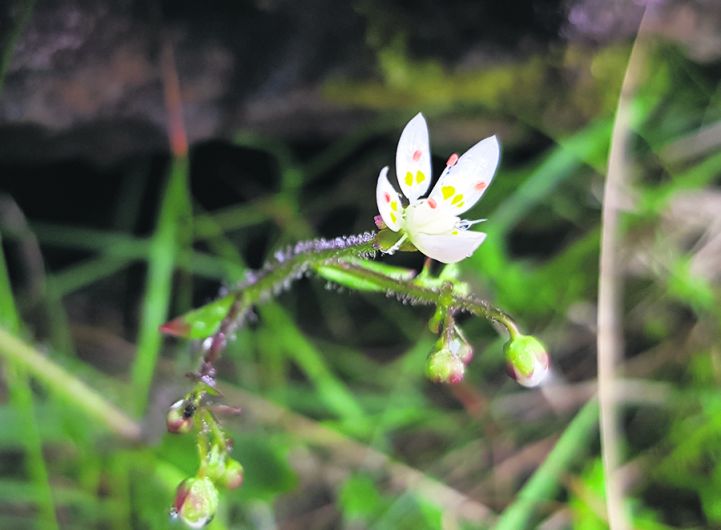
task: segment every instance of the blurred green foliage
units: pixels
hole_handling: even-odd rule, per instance
[[[191,183],[199,179],[182,160],[171,163],[150,239],[128,233],[119,221],[116,231],[43,224],[31,218],[25,227],[1,227],[7,249],[17,242],[84,253],[84,260],[44,272],[39,300],[47,315],[43,334],[23,285],[11,287],[4,260],[0,260],[0,305],[4,327],[36,343],[49,357],[143,423],[148,435],[140,444],[116,439],[76,407],[4,363],[6,399],[0,407],[0,528],[169,528],[167,513],[177,483],[195,471],[193,440],[157,433],[162,410],[182,394],[183,376],[196,362],[194,344],[160,340],[155,330],[170,315],[190,310],[193,297],[212,297],[207,286],[240,279],[259,230],[267,253],[293,240],[314,235],[313,229],[345,207],[351,213],[330,236],[372,228],[375,170],[392,160],[398,131],[407,116],[421,109],[431,117],[434,153],[463,148],[453,136],[470,143],[498,127],[504,140],[504,157],[498,175],[478,210],[489,236],[479,251],[458,268],[471,290],[503,307],[550,346],[559,381],[548,394],[520,389],[503,376],[502,342],[484,321],[469,320],[462,324],[477,353],[462,386],[434,387],[423,377],[424,361],[433,344],[426,309],[405,307],[374,292],[352,297],[323,289],[324,280],[310,280],[259,309],[257,322],[238,331],[219,368],[225,403],[242,407],[243,415],[224,419],[236,442],[232,454],[246,466],[245,485],[222,498],[222,509],[210,528],[486,528],[518,500],[517,491],[539,467],[592,393],[582,384],[595,378],[595,321],[601,193],[612,122],[629,52],[628,44],[594,48],[571,44],[552,53],[512,58],[488,68],[452,71],[432,58],[410,58],[402,35],[377,48],[377,80],[333,79],[323,91],[332,103],[375,111],[377,121],[313,155],[278,140],[242,131],[235,146],[266,154],[275,162],[277,188],[257,199],[208,212],[192,199]],[[636,528],[706,528],[721,524],[721,399],[717,396],[721,378],[718,225],[720,159],[715,146],[699,151],[692,139],[721,118],[718,77],[670,44],[658,44],[648,62],[648,74],[634,108],[632,166],[623,221],[625,375],[631,382],[623,405],[628,508]],[[530,510],[531,526],[555,517],[562,528],[604,529],[603,477],[595,431],[586,429],[563,439],[580,457],[563,462],[562,474],[546,473]],[[124,270],[138,262],[148,269],[139,311],[125,330],[96,328],[106,349],[126,361],[120,373],[103,373],[103,363],[80,355],[83,345],[71,328],[80,323],[66,313],[73,294],[101,292],[106,281],[134,286]],[[421,268],[418,257],[399,256],[384,261]],[[209,313],[228,301],[222,297],[196,320],[213,327]],[[319,276],[344,284],[336,273],[320,270]],[[136,212],[143,197],[127,196]],[[137,348],[127,344],[138,330]],[[324,199],[313,201],[320,185]]]

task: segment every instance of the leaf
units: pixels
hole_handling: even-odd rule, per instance
[[[389,265],[383,263],[354,258],[342,260],[340,263],[333,263],[316,266],[314,270],[321,277],[325,279],[347,288],[359,291],[372,292],[380,292],[385,289],[371,279],[363,277],[352,269],[343,267],[344,262],[350,264],[356,268],[360,268],[372,272],[390,277],[397,280],[405,281],[409,281],[413,279],[416,273],[411,269]]]
[[[160,327],[160,331],[165,334],[188,339],[203,339],[208,337],[217,331],[221,323],[226,316],[236,298],[237,294],[230,294],[216,300],[182,315],[164,324]]]

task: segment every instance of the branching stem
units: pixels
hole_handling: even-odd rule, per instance
[[[519,334],[518,327],[510,316],[486,301],[467,294],[457,281],[435,278],[426,273],[418,275],[402,268],[397,275],[376,270],[362,259],[370,256],[378,251],[381,232],[366,232],[361,234],[327,240],[323,239],[302,242],[279,252],[260,270],[249,274],[245,282],[231,290],[226,297],[233,297],[224,316],[215,327],[215,332],[204,340],[205,349],[201,366],[197,374],[198,384],[195,391],[204,393],[204,385],[215,386],[215,370],[213,366],[226,346],[228,338],[241,323],[252,307],[262,303],[281,291],[288,288],[292,282],[311,272],[327,277],[328,271],[338,272],[348,282],[343,285],[352,289],[381,292],[404,302],[416,305],[436,306],[442,314],[451,315],[460,312],[466,312],[500,324],[506,329],[511,339]],[[164,329],[173,333],[173,323]]]

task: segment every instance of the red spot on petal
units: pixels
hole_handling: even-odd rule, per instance
[[[422,153],[420,150],[415,150],[412,156],[413,161],[417,161],[421,159]]]
[[[456,153],[452,153],[454,154],[451,154],[447,161],[446,166],[450,167],[454,166],[457,162],[460,156]]]
[[[433,198],[429,198],[428,201],[427,201],[430,207],[430,208],[434,209],[437,207],[437,203]]]
[[[391,197],[389,193],[387,192],[384,193],[384,198],[387,203],[390,203],[391,199]]]
[[[475,189],[480,191],[486,188],[487,184],[485,182],[481,181],[480,181],[476,183],[474,187]]]

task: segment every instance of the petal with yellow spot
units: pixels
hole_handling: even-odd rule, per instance
[[[448,199],[449,198],[455,194],[455,188],[452,186],[443,186],[441,189],[442,195],[444,199]]]

